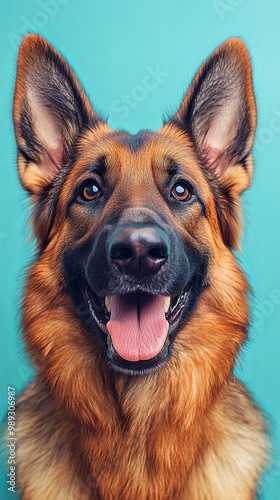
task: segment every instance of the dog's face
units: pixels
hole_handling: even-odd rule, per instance
[[[180,155],[180,136],[172,138],[150,132],[143,132],[134,137],[123,132],[113,133],[107,130],[96,140],[94,131],[88,131],[83,139],[83,145],[66,183],[62,187],[61,198],[66,198],[68,215],[63,239],[65,243],[62,252],[65,284],[78,307],[84,300],[91,313],[92,323],[88,325],[93,332],[100,335],[112,366],[141,372],[158,366],[168,358],[175,332],[188,318],[203,287],[206,283],[208,249],[203,240],[204,222],[205,203],[210,194],[206,182],[199,173],[194,155],[190,147],[187,156]],[[66,214],[66,205],[61,210]]]
[[[187,324],[206,288],[212,284],[219,259],[237,246],[240,232],[239,213],[239,195],[250,185],[252,173],[251,151],[255,127],[255,110],[249,56],[241,40],[230,40],[217,49],[199,71],[176,114],[157,132],[143,131],[134,136],[122,131],[115,132],[95,113],[76,78],[63,59],[40,37],[30,35],[24,39],[20,51],[14,109],[14,119],[19,151],[19,172],[23,186],[31,192],[35,203],[34,225],[39,247],[39,261],[48,258],[49,266],[56,264],[63,293],[69,293],[76,313],[85,327],[88,335],[99,339],[104,357],[113,369],[127,373],[141,374],[154,370],[169,361],[177,333]]]

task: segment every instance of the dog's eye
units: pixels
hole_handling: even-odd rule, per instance
[[[182,182],[177,182],[173,187],[171,191],[171,195],[177,200],[179,201],[186,202],[190,200],[192,198],[193,194],[187,184],[186,184]]]
[[[81,198],[85,201],[92,201],[98,198],[101,194],[102,193],[100,188],[96,181],[92,180],[89,180],[83,187],[81,194]]]

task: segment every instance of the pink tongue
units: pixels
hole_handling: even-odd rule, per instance
[[[158,354],[163,347],[167,337],[169,324],[165,317],[164,308],[164,297],[140,294],[131,294],[127,295],[111,295],[111,317],[107,325],[115,351],[125,360],[135,362],[141,360],[147,360],[152,358]]]

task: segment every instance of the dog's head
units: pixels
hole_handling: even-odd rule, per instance
[[[37,280],[42,282],[41,300],[51,301],[48,295],[50,288],[63,295],[70,294],[73,313],[83,325],[82,334],[100,344],[102,355],[113,368],[128,373],[144,373],[160,367],[171,357],[177,334],[190,320],[199,301],[209,287],[215,290],[216,308],[220,303],[229,304],[228,316],[239,305],[231,302],[229,285],[231,270],[235,265],[231,250],[237,247],[240,235],[239,196],[250,184],[252,176],[252,161],[251,152],[255,129],[256,115],[249,56],[243,42],[238,39],[228,40],[215,51],[199,70],[175,115],[168,120],[158,132],[143,131],[133,136],[123,131],[114,132],[94,110],[74,74],[62,57],[43,39],[35,35],[27,35],[20,48],[14,106],[14,119],[18,150],[18,165],[21,183],[31,194],[34,204],[34,231],[38,241],[38,263],[44,263],[44,269],[37,267]],[[58,300],[53,296],[51,306]]]

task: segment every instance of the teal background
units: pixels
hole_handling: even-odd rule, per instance
[[[0,195],[1,213],[0,226],[1,354],[0,415],[4,415],[7,408],[7,386],[12,385],[19,392],[32,377],[32,370],[25,355],[19,332],[19,301],[23,282],[22,273],[32,254],[32,248],[28,241],[29,232],[27,228],[28,202],[18,182],[16,168],[16,151],[11,118],[11,113],[17,51],[21,36],[27,32],[36,32],[46,37],[70,62],[98,110],[108,113],[110,125],[115,128],[124,128],[131,132],[144,128],[158,129],[162,122],[161,117],[164,112],[176,108],[195,71],[212,50],[230,36],[241,36],[248,45],[252,57],[255,87],[258,106],[258,125],[255,148],[255,178],[253,186],[244,198],[245,232],[240,259],[254,290],[252,327],[249,341],[243,350],[237,365],[236,373],[244,380],[267,415],[270,423],[275,448],[274,463],[262,480],[260,490],[262,500],[280,500],[280,431],[279,364],[280,276],[279,269],[280,133],[280,2],[276,0],[140,0],[81,0],[10,0],[1,6],[0,50],[1,54],[1,85],[0,98],[1,120],[1,144]],[[1,471],[0,500],[17,497],[7,492],[5,470]],[[152,88],[145,88],[145,76],[153,70],[162,72]],[[125,94],[129,96],[130,104],[124,104]]]

